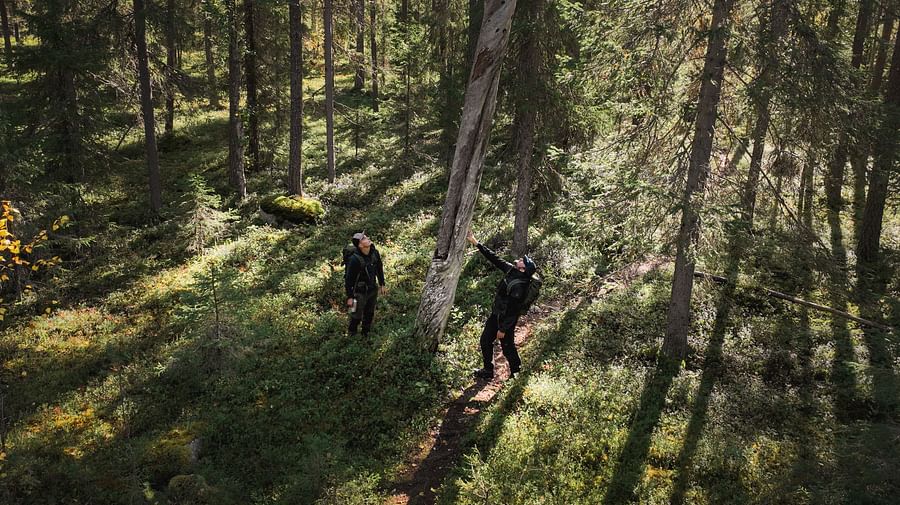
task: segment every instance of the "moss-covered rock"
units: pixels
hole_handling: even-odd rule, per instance
[[[186,475],[176,475],[168,482],[167,493],[169,497],[169,503],[183,505],[203,505],[216,503],[215,496],[215,490],[207,484],[206,480],[201,475],[193,474]]]
[[[260,208],[265,212],[293,223],[314,222],[324,216],[325,209],[321,202],[312,198],[300,196],[287,196],[281,195],[279,196],[265,198],[260,204]]]

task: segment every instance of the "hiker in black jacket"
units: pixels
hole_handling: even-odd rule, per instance
[[[494,377],[493,355],[493,341],[499,337],[502,351],[509,364],[511,378],[519,371],[521,363],[514,341],[514,333],[522,303],[526,296],[529,284],[536,269],[534,262],[526,255],[510,263],[499,258],[494,252],[476,240],[470,229],[466,239],[479,250],[491,263],[505,274],[497,287],[492,306],[492,311],[485,324],[480,340],[484,368],[474,371],[475,377],[489,379]]]
[[[356,335],[360,321],[362,321],[362,335],[367,337],[372,325],[377,298],[379,294],[386,294],[383,266],[380,255],[370,239],[363,233],[358,233],[353,236],[352,241],[356,249],[349,257],[346,262],[345,275],[345,288],[350,316],[348,334]]]

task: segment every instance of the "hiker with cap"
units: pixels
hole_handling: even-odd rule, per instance
[[[505,261],[477,240],[470,229],[467,235],[467,240],[478,249],[487,260],[504,273],[504,277],[498,285],[493,301],[491,313],[486,322],[480,338],[480,345],[483,361],[483,367],[473,373],[477,378],[490,379],[494,377],[493,346],[495,339],[500,339],[501,350],[509,365],[511,378],[520,370],[521,362],[514,342],[514,332],[519,317],[534,298],[528,300],[536,265],[527,255],[517,259],[512,263]]]
[[[350,317],[348,333],[352,335],[356,335],[360,322],[362,322],[362,335],[367,336],[370,331],[374,317],[376,301],[379,294],[386,294],[385,282],[382,261],[379,253],[368,236],[362,232],[352,235],[352,245],[345,248],[344,254],[345,274],[344,276],[348,310]]]

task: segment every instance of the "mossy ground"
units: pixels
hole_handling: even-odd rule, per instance
[[[259,199],[283,192],[283,169],[249,175],[250,200],[240,204],[230,200],[226,174],[226,114],[184,103],[174,135],[160,143],[166,207],[161,220],[147,224],[143,147],[131,137],[103,170],[92,171],[84,184],[47,197],[32,210],[46,216],[63,209],[76,219],[68,234],[90,240],[68,245],[65,264],[14,311],[0,338],[6,445],[0,459],[0,494],[7,503],[164,503],[180,491],[168,487],[173,476],[198,474],[218,503],[378,503],[399,464],[427,431],[448,397],[468,383],[467,370],[477,365],[477,339],[495,282],[486,263],[473,256],[466,265],[444,343],[437,355],[422,354],[409,334],[432,250],[446,177],[434,143],[420,139],[406,157],[390,117],[390,95],[382,119],[372,122],[356,159],[348,125],[338,116],[338,180],[325,184],[321,96],[307,109],[306,189],[329,209],[320,223],[286,230],[270,228],[255,217]],[[596,256],[589,240],[566,232],[559,219],[572,219],[571,208],[535,223],[530,239],[545,268],[545,299],[571,299],[580,292],[585,300],[545,319],[524,351],[526,372],[510,383],[480,422],[465,458],[441,491],[442,503],[668,503],[672,498],[690,503],[891,503],[900,494],[897,335],[871,332],[740,289],[724,299],[720,287],[698,283],[691,355],[678,375],[656,367],[656,354],[663,332],[669,285],[665,270],[599,300],[590,296]],[[380,301],[376,329],[368,340],[345,336],[340,254],[352,231],[368,231],[384,256],[390,293]],[[200,174],[242,217],[202,256],[185,252],[182,205],[192,174]],[[795,274],[804,264],[789,251],[790,237],[772,237],[747,251],[743,269],[756,282],[818,299],[830,299],[829,284],[818,275],[799,283]],[[508,176],[498,165],[488,166],[475,231],[502,247],[509,230],[501,204]],[[870,312],[900,327],[897,279],[888,282]],[[338,98],[351,107],[364,103],[365,96],[341,92]],[[200,459],[193,463],[188,443],[201,440]],[[39,315],[52,299],[61,302],[50,316]],[[346,90],[352,77],[343,74],[338,87]],[[277,152],[273,159],[273,167],[285,167]]]

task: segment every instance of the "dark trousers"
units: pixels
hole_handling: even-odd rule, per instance
[[[485,370],[493,370],[493,342],[497,337],[499,316],[492,313],[487,320],[480,338],[480,344],[483,360],[483,365]],[[500,340],[502,352],[509,364],[511,371],[517,372],[522,364],[516,348],[513,331],[507,334]]]
[[[360,320],[362,323],[362,334],[367,335],[371,328],[374,316],[378,292],[376,287],[364,292],[355,294],[357,301],[357,307],[354,313],[350,313],[349,330],[349,335],[356,335]]]

